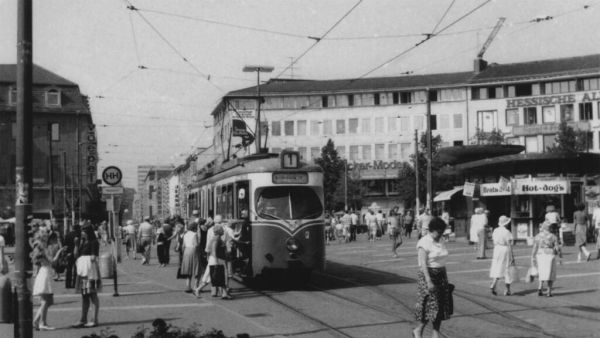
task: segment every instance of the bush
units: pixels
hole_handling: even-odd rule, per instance
[[[203,331],[200,324],[194,324],[188,328],[180,328],[167,323],[163,319],[157,318],[152,323],[152,329],[143,327],[138,328],[136,332],[130,337],[135,338],[229,338],[220,330],[214,329],[214,328],[207,331]],[[101,331],[99,335],[95,333],[81,337],[84,338],[120,338],[109,329]]]

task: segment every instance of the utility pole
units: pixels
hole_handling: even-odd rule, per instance
[[[256,153],[261,153],[261,132],[262,134],[261,127],[261,113],[260,106],[261,108],[260,85],[260,72],[272,72],[274,68],[270,66],[264,66],[252,65],[250,66],[246,66],[243,68],[243,72],[257,72],[257,98],[256,121],[255,133],[256,137],[255,141],[256,143]]]
[[[81,163],[80,146],[81,146],[79,126],[80,124],[80,113],[78,109],[76,112],[76,143],[77,147],[76,151],[77,157],[77,176],[78,198],[78,205],[77,209],[78,211],[78,219],[81,220],[81,212],[82,208],[81,207],[82,203],[81,198],[82,200],[81,179]]]
[[[348,179],[347,181],[348,173],[347,168],[348,164],[346,159],[344,159],[344,193],[345,209],[347,212],[348,208],[348,190],[347,192]]]
[[[53,138],[52,123],[48,123],[48,135],[49,157],[49,162],[50,194],[52,210],[54,211],[55,203],[54,179],[53,160],[53,151],[52,146]]]
[[[70,188],[71,194],[71,211],[72,223],[70,224],[74,225],[76,220],[76,210],[74,196],[74,182],[75,180],[74,169],[72,165],[71,170],[71,184]]]
[[[66,235],[69,231],[67,212],[67,156],[66,151],[62,151],[63,173],[63,211],[64,235]]]
[[[14,330],[15,336],[22,338],[28,338],[33,336],[32,316],[33,309],[31,293],[28,287],[28,279],[31,274],[31,262],[29,258],[29,247],[27,229],[27,216],[32,214],[32,168],[33,132],[32,89],[32,0],[18,0],[17,43],[17,116],[16,161],[15,176],[16,192],[15,211],[16,217],[15,236],[16,240],[15,251],[15,286],[17,294],[17,310]]]
[[[426,135],[427,141],[427,175],[426,179],[427,189],[427,196],[426,207],[432,212],[433,203],[432,190],[432,145],[431,122],[431,105],[430,94],[431,92],[429,88],[427,88],[427,131]]]
[[[415,215],[419,215],[420,210],[419,191],[419,146],[418,131],[419,130],[415,129],[415,170],[416,194]]]

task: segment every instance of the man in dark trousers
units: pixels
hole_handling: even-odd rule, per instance
[[[75,224],[70,232],[65,236],[64,245],[68,254],[67,259],[67,266],[65,270],[65,288],[75,288],[76,272],[75,264],[78,254],[78,249],[80,241],[81,235],[81,226],[83,222],[80,222],[80,224]]]

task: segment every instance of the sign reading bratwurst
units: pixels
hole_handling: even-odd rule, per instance
[[[565,194],[569,193],[569,188],[570,186],[568,181],[549,181],[544,181],[517,180],[515,185],[514,194],[517,195],[535,195],[558,194]]]

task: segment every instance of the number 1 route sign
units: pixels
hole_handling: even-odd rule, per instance
[[[102,178],[104,182],[108,185],[114,186],[121,182],[122,177],[122,173],[120,169],[118,167],[114,166],[109,166],[104,169],[102,173]]]

